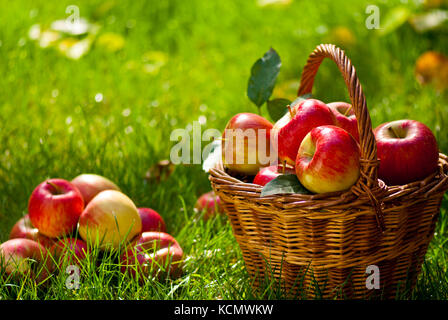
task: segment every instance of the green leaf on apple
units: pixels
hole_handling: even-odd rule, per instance
[[[288,108],[288,104],[291,108],[293,107],[297,104],[304,100],[308,99],[312,97],[310,93],[304,95],[297,98],[292,102],[288,99],[280,98],[269,100],[267,102],[267,109],[271,118],[274,122],[278,121],[281,118],[287,113],[285,112],[289,112]]]
[[[263,57],[257,60],[251,68],[251,75],[248,83],[247,94],[250,100],[259,108],[266,102],[267,102],[273,91],[277,77],[279,73],[281,65],[281,61],[279,56],[275,50],[271,48],[270,50],[265,53]]]
[[[300,182],[295,174],[284,174],[275,178],[266,184],[263,188],[261,192],[261,197],[278,194],[289,194],[293,193],[297,194],[311,194],[311,192],[304,187]]]
[[[288,110],[287,106],[291,104],[291,101],[287,99],[279,98],[278,99],[268,100],[267,103],[267,109],[269,114],[271,118],[274,122],[278,121]]]

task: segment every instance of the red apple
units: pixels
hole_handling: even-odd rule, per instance
[[[114,183],[108,179],[102,176],[95,174],[81,174],[73,179],[71,182],[73,185],[77,187],[84,199],[85,206],[100,192],[106,190],[115,190],[120,191],[120,188]]]
[[[106,190],[101,192],[91,200],[82,213],[79,220],[78,231],[80,236],[89,246],[97,246],[102,249],[118,248],[120,245],[124,245],[142,231],[142,222],[137,208],[130,198],[121,192],[114,190]]]
[[[295,161],[299,147],[306,134],[316,127],[324,125],[335,125],[336,121],[335,117],[327,105],[321,101],[314,99],[307,99],[297,104],[279,120],[274,125],[273,130],[275,137],[279,159],[293,166],[295,165]]]
[[[378,177],[389,185],[400,185],[423,179],[429,175],[437,171],[439,154],[436,138],[429,128],[422,123],[415,120],[398,120],[382,124],[374,130],[377,146],[377,156],[380,162]]]
[[[251,113],[240,113],[232,117],[227,124],[223,134],[222,153],[224,167],[234,172],[246,175],[255,175],[261,167],[268,166],[272,161],[278,159],[274,155],[270,141],[271,130],[273,126],[268,120],[259,115]]]
[[[173,277],[178,276],[181,272],[182,265],[183,251],[178,242],[169,234],[162,232],[144,232],[127,250],[121,257],[121,270],[123,273],[127,271],[133,276],[140,275],[143,279],[149,276],[167,274]]]
[[[359,135],[357,121],[356,116],[351,104],[344,102],[334,102],[327,104],[328,106],[335,116],[337,125],[345,130],[353,136],[359,144]]]
[[[219,196],[215,194],[213,190],[208,192],[201,195],[197,200],[195,206],[195,210],[199,212],[205,211],[204,212],[204,219],[207,219],[212,217],[215,213],[219,212],[223,212],[223,210]]]
[[[64,238],[57,241],[50,249],[54,259],[58,262],[59,266],[61,266],[65,263],[70,264],[75,264],[80,265],[86,258],[88,254],[88,248],[86,242],[80,239],[69,237],[71,238]]]
[[[358,180],[360,173],[360,150],[359,145],[351,135],[343,129],[338,127],[329,125],[315,128],[306,135],[301,144],[296,159],[296,173],[299,180],[306,189],[316,193],[320,193],[342,191],[350,188]]]
[[[36,281],[40,282],[46,279],[50,273],[55,269],[51,259],[48,255],[47,250],[40,244],[35,241],[28,239],[17,238],[6,241],[0,245],[0,268],[6,275],[18,280],[27,276]]]
[[[33,227],[27,213],[25,216],[18,220],[11,230],[10,232],[9,239],[22,238],[33,240],[39,243],[45,247],[45,248],[49,248],[53,245],[55,240],[51,238],[45,236],[40,233],[38,229]]]
[[[268,167],[262,168],[259,172],[255,177],[253,181],[254,184],[257,184],[263,186],[280,175],[285,174],[295,174],[295,169],[288,166],[280,165],[274,165]]]
[[[138,208],[138,212],[140,216],[142,223],[142,228],[141,232],[155,231],[166,232],[166,225],[163,219],[159,213],[154,210],[150,208]]]
[[[61,179],[50,179],[43,182],[36,187],[32,193],[29,202],[28,208],[30,220],[33,226],[39,230],[39,232],[48,237],[60,237],[70,233],[75,229],[80,216],[84,208],[84,204],[82,196],[77,188],[68,181]]]

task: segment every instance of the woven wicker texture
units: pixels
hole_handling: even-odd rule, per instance
[[[386,186],[377,176],[379,162],[376,155],[376,145],[365,97],[354,68],[342,49],[328,43],[317,47],[311,54],[302,73],[298,95],[311,93],[315,76],[323,59],[328,57],[335,62],[343,75],[358,122],[361,151],[361,177],[350,190],[343,192],[309,195],[289,194],[260,197],[262,186],[244,182],[230,175],[222,168],[211,169],[209,177],[213,188],[220,197],[227,215],[231,223],[234,235],[241,249],[247,271],[253,279],[255,288],[262,286],[264,280],[272,277],[282,285],[288,297],[294,298],[298,295],[311,298],[317,295],[324,298],[366,298],[379,295],[383,298],[394,298],[398,290],[413,289],[429,243],[432,239],[443,195],[448,188],[448,157],[441,153],[439,157],[439,171],[421,181],[399,186]],[[380,290],[366,289],[366,268],[370,265],[378,265],[380,273]]]

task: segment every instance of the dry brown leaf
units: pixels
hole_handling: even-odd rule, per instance
[[[417,60],[415,70],[416,77],[419,83],[423,85],[429,84],[433,84],[437,89],[442,90],[448,88],[448,57],[441,53],[433,51],[427,51],[420,56]]]
[[[175,169],[175,165],[169,160],[161,160],[154,165],[149,168],[145,175],[145,179],[149,181],[154,181],[158,183],[159,183],[169,178],[174,171]]]

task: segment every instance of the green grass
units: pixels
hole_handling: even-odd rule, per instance
[[[441,150],[448,153],[448,114],[446,93],[439,93],[431,87],[421,87],[414,78],[414,64],[420,54],[431,49],[448,53],[447,34],[417,34],[407,25],[384,37],[377,36],[375,31],[365,28],[365,6],[376,3],[384,14],[399,2],[371,1],[294,1],[288,6],[258,7],[255,1],[136,1],[128,3],[115,1],[20,1],[0,2],[0,178],[0,241],[7,240],[11,227],[27,210],[28,199],[35,186],[48,177],[71,179],[84,171],[103,175],[114,181],[140,206],[152,207],[163,215],[169,232],[180,242],[187,256],[184,275],[176,280],[148,281],[142,286],[121,275],[114,257],[108,257],[98,270],[92,267],[82,276],[80,289],[74,291],[65,289],[65,273],[55,274],[47,286],[37,286],[30,280],[16,285],[0,280],[0,299],[240,299],[281,298],[281,293],[270,287],[264,295],[252,292],[241,254],[226,217],[219,216],[205,223],[193,210],[196,198],[211,187],[200,165],[177,166],[173,175],[159,183],[144,180],[146,171],[159,160],[169,158],[171,148],[176,142],[170,141],[171,130],[184,128],[203,115],[207,120],[203,128],[223,128],[230,117],[237,112],[257,112],[245,94],[251,65],[272,46],[281,55],[282,65],[274,97],[294,96],[301,71],[310,52],[320,43],[336,41],[330,31],[339,26],[347,26],[357,39],[353,45],[340,44],[355,65],[366,95],[373,126],[392,119],[413,118],[425,123],[435,132]],[[79,61],[69,60],[53,49],[42,49],[28,38],[28,30],[34,24],[66,18],[65,8],[72,4],[78,5],[81,15],[101,25],[100,33],[115,32],[126,39],[124,49],[110,53],[97,45]],[[421,277],[411,298],[420,299],[448,299],[447,203],[444,202],[436,233],[428,252]],[[326,102],[347,99],[347,91],[337,68],[329,61],[324,61],[315,83],[314,96]],[[145,52],[162,51],[168,59],[157,73],[145,73],[141,66]],[[96,102],[94,96],[103,93],[104,101]]]

